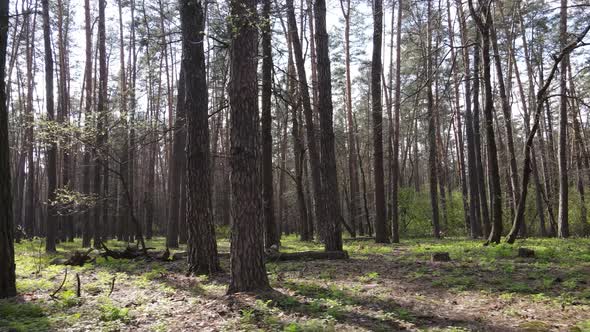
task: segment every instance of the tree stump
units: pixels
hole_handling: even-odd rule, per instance
[[[445,262],[452,261],[448,252],[436,252],[432,254],[431,259],[432,262]]]
[[[535,251],[531,249],[521,247],[521,248],[518,249],[518,257],[527,258],[534,258],[535,256]]]

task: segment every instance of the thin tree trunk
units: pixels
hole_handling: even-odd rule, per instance
[[[389,243],[389,238],[386,223],[385,193],[384,186],[385,181],[383,163],[383,128],[381,86],[382,65],[381,61],[383,8],[381,0],[375,0],[373,3],[373,18],[374,23],[373,32],[373,49],[371,73],[372,110],[373,128],[373,157],[375,189],[375,207],[376,211],[375,220],[375,239],[376,243]]]
[[[57,213],[53,204],[55,200],[56,195],[55,191],[57,187],[57,142],[52,141],[47,148],[47,170],[46,168],[48,182],[47,189],[47,206],[46,239],[45,250],[50,253],[56,251],[56,232],[58,225],[58,220]],[[44,41],[45,55],[45,88],[47,115],[47,121],[54,121],[55,114],[53,92],[53,58],[51,46],[49,7],[48,0],[42,0]]]
[[[524,214],[526,203],[526,199],[528,188],[528,183],[531,171],[531,149],[533,145],[534,138],[539,126],[539,120],[543,110],[548,90],[555,75],[559,67],[563,68],[562,61],[566,59],[570,52],[576,48],[590,30],[589,24],[576,39],[562,48],[559,54],[554,57],[554,64],[551,69],[547,79],[537,93],[536,98],[536,109],[534,117],[533,125],[526,141],[524,152],[523,180],[521,188],[521,199],[519,202],[516,216],[511,229],[506,239],[507,243],[514,243],[520,228],[524,222]]]
[[[349,216],[351,227],[356,234],[358,220],[357,219],[361,214],[358,202],[359,198],[359,190],[358,167],[357,155],[355,143],[353,119],[352,100],[352,95],[350,47],[350,12],[351,0],[341,0],[340,2],[345,24],[344,39],[345,59],[345,67],[346,71],[345,76],[345,102],[347,121],[348,158],[349,183],[350,197]]]
[[[460,84],[458,67],[455,67],[453,71],[453,88],[456,111],[456,131],[458,151],[458,165],[460,172],[461,187],[465,226],[467,230],[470,230],[472,226],[471,219],[473,216],[469,202],[470,197],[468,193],[468,185],[465,163],[464,142],[461,117],[460,96]],[[447,22],[449,29],[449,40],[451,52],[451,57],[456,65],[457,61],[457,56],[455,52],[454,42],[455,36],[451,20],[451,5],[450,0],[447,0]],[[465,109],[469,108],[469,113],[471,113],[470,104],[470,100],[466,97]],[[463,18],[461,12],[459,16],[461,31],[463,27]],[[464,66],[468,66],[468,57],[463,56]],[[473,236],[473,232],[471,232],[472,238]],[[472,169],[470,167],[470,174]]]
[[[436,125],[434,110],[434,104],[432,86],[433,69],[432,62],[432,31],[431,27],[432,13],[432,0],[428,0],[427,7],[427,19],[428,25],[427,30],[428,32],[426,54],[426,66],[427,88],[427,107],[428,129],[428,141],[429,157],[428,161],[429,175],[429,184],[432,219],[433,233],[435,238],[440,238],[439,209],[437,183],[438,176],[436,154],[437,154]]]
[[[567,163],[567,120],[568,116],[567,103],[567,81],[568,55],[566,55],[560,64],[560,113],[558,161],[559,183],[559,198],[558,221],[558,238],[565,238],[569,237],[568,206],[568,191],[569,189]],[[567,10],[568,0],[561,0],[560,25],[560,48],[565,48],[567,44]]]
[[[286,4],[288,20],[288,26],[297,70],[299,85],[299,92],[305,118],[306,135],[309,157],[314,198],[316,208],[314,210],[315,214],[315,218],[319,225],[325,222],[325,211],[323,202],[322,181],[320,170],[320,153],[316,144],[315,132],[313,120],[313,110],[310,102],[309,89],[307,82],[305,67],[301,45],[297,30],[295,14],[293,6],[293,0],[287,0]],[[323,228],[320,226],[320,237],[323,238],[324,236]]]
[[[400,239],[399,232],[399,201],[400,171],[399,160],[400,138],[400,124],[401,102],[401,38],[402,16],[402,0],[398,0],[398,4],[396,42],[395,93],[393,129],[393,136],[392,181],[392,210],[391,212],[392,243],[399,243]]]
[[[262,50],[263,54],[262,73],[262,94],[261,98],[262,108],[261,122],[262,138],[262,190],[263,214],[265,229],[265,247],[269,248],[274,245],[278,246],[280,239],[277,229],[274,207],[274,202],[272,152],[273,139],[272,136],[272,116],[271,112],[272,82],[272,70],[273,62],[272,58],[271,11],[271,0],[264,0],[262,14],[263,21],[262,30]]]

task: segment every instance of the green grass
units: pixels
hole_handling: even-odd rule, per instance
[[[443,240],[421,239],[405,239],[397,245],[376,244],[372,241],[344,241],[344,248],[356,265],[365,264],[358,270],[345,268],[346,262],[319,261],[311,262],[268,262],[267,267],[272,286],[284,293],[281,297],[260,300],[235,309],[228,330],[319,331],[335,330],[338,324],[348,324],[361,318],[374,330],[390,330],[395,322],[417,322],[417,314],[392,302],[383,288],[392,283],[392,277],[374,261],[379,259],[393,263],[404,272],[399,275],[400,281],[453,292],[479,292],[496,296],[500,300],[508,302],[524,298],[533,303],[554,305],[557,311],[560,306],[574,304],[590,305],[590,239],[519,239],[515,245],[500,244],[484,247],[481,240],[477,241],[460,238],[448,238]],[[0,330],[11,328],[21,331],[43,331],[62,328],[78,322],[95,322],[102,329],[119,329],[133,322],[135,316],[153,304],[146,294],[157,294],[158,300],[165,301],[182,289],[191,293],[188,303],[198,303],[204,299],[223,296],[227,286],[227,280],[223,278],[193,277],[190,284],[174,284],[168,277],[185,274],[186,268],[183,262],[167,263],[97,258],[95,262],[81,267],[68,267],[68,277],[62,290],[51,301],[48,295],[57,289],[62,282],[66,267],[50,264],[52,259],[66,257],[75,250],[84,250],[79,239],[70,243],[60,243],[56,254],[46,255],[42,240],[24,241],[16,245],[17,289],[24,296],[17,301],[0,301]],[[281,238],[281,252],[324,250],[320,242],[300,242],[295,234]],[[435,252],[449,252],[452,262],[430,263],[430,256]],[[534,249],[537,257],[528,259],[517,258],[518,247]],[[147,246],[161,251],[166,246],[163,237],[147,241]],[[75,276],[77,272],[82,278],[82,299],[75,296]],[[116,295],[130,290],[137,290],[139,295],[125,297],[133,300],[115,300]],[[581,331],[590,331],[590,321],[572,322]],[[219,251],[229,252],[229,241],[222,237],[219,241]],[[108,240],[108,247],[123,249],[127,243]],[[151,330],[165,330],[166,326],[158,323],[156,316]],[[108,297],[112,279],[116,279],[113,298]],[[359,308],[371,308],[370,313],[359,313]],[[228,272],[228,263],[225,259],[221,264]],[[428,295],[412,294],[417,299]]]
[[[28,303],[19,303],[12,300],[0,300],[0,330],[33,331],[48,331],[51,327],[50,322],[44,310],[40,305]]]

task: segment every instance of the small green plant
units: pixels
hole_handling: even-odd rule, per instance
[[[70,308],[79,305],[81,302],[80,298],[78,298],[74,290],[67,290],[62,292],[59,296],[60,302],[61,300],[61,305],[65,308]]]
[[[359,277],[358,276],[359,281],[364,282],[374,281],[378,279],[379,277],[379,273],[377,272],[369,272],[367,273]]]
[[[107,303],[99,305],[100,314],[99,319],[106,322],[115,321],[119,320],[125,322],[130,321],[129,312],[129,308],[122,308],[111,303]]]
[[[249,308],[247,309],[241,309],[240,312],[240,322],[243,324],[253,324],[255,321],[255,309],[253,308]]]

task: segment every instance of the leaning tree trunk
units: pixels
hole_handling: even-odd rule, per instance
[[[231,183],[231,207],[233,219],[231,237],[230,261],[231,277],[228,293],[270,289],[264,261],[263,226],[261,211],[262,204],[259,189],[260,184],[259,165],[259,143],[258,139],[259,127],[257,79],[257,57],[258,25],[256,0],[230,0],[232,23],[231,29],[233,33],[230,50],[231,54],[230,108],[231,112],[230,127],[231,150],[230,155]]]
[[[15,270],[14,244],[13,231],[13,218],[11,184],[9,140],[8,129],[8,111],[7,106],[5,74],[8,24],[9,22],[8,16],[9,12],[8,0],[1,0],[0,3],[0,298],[12,297],[16,295]]]
[[[519,202],[517,211],[512,228],[505,241],[509,243],[514,243],[517,235],[524,222],[524,214],[531,170],[531,151],[533,144],[534,137],[539,127],[539,121],[547,95],[548,90],[557,70],[561,62],[561,69],[563,65],[562,61],[581,43],[583,39],[590,30],[589,24],[576,39],[564,47],[557,56],[554,57],[554,64],[548,76],[543,85],[539,90],[536,96],[536,107],[533,125],[526,141],[524,152],[523,180],[521,187],[521,199]]]

